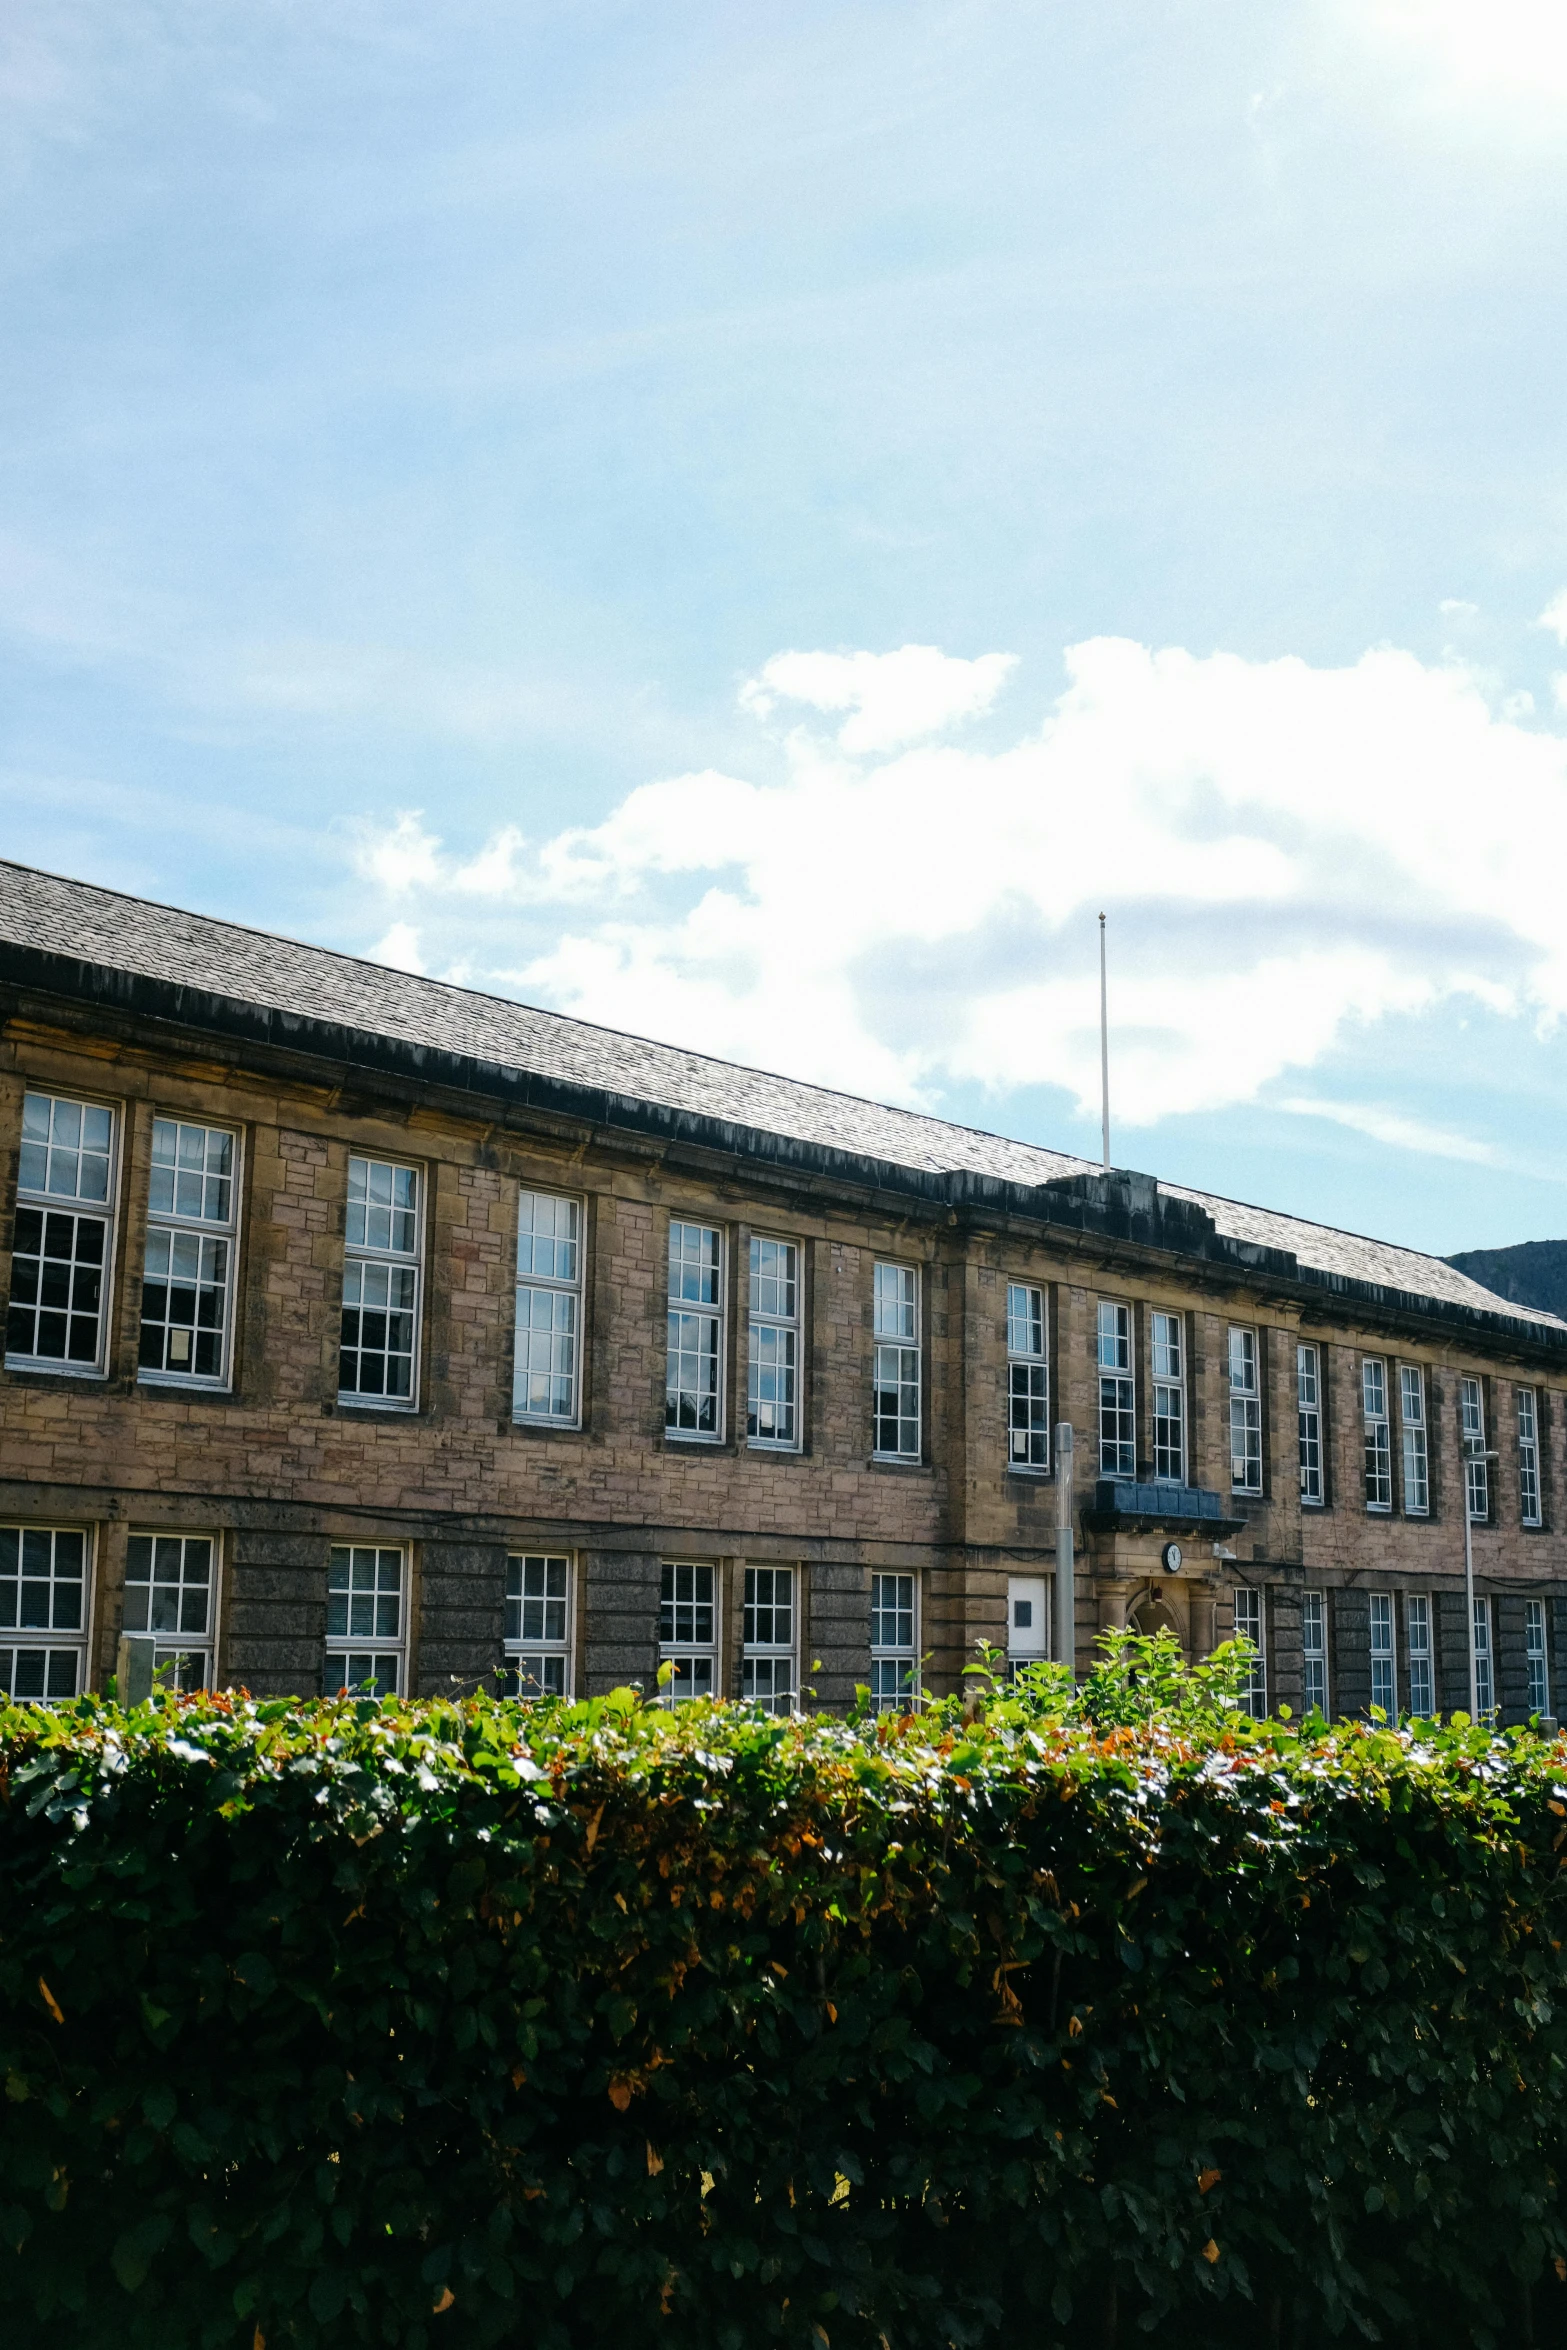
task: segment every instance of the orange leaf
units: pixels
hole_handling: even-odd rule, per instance
[[[670,2270],[661,2289],[660,2306],[661,2314],[670,2314],[673,2295],[677,2280],[676,2272]]]
[[[521,2087],[526,2080],[526,2070],[520,2063],[513,2071],[510,2077],[512,2086],[516,2089]]]
[[[623,2077],[618,2076],[609,2083],[608,2094],[617,2111],[624,2112],[628,2110],[632,2096],[631,2084]]]
[[[1197,2182],[1200,2194],[1205,2195],[1220,2181],[1222,2174],[1218,2168],[1209,2168],[1200,2173]]]
[[[1204,2246],[1202,2252],[1203,2258],[1211,2265],[1217,2262],[1220,2256],[1220,2250],[1216,2242],[1210,2238]]]
[[[254,2326],[252,2350],[266,2350],[265,2336],[259,2322]]]
[[[440,2298],[432,2304],[432,2314],[442,2314],[455,2304],[455,2294],[449,2285],[444,2288]]]
[[[662,2157],[649,2140],[646,2145],[646,2168],[649,2176],[656,2176],[662,2173],[665,2164]]]
[[[63,2025],[65,2019],[62,2011],[56,1999],[44,1978],[41,1975],[38,1979],[38,1988],[45,2004],[57,2024]]]

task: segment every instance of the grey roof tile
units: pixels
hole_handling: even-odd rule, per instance
[[[970,1171],[1026,1186],[1097,1171],[1095,1162],[646,1040],[512,1001],[0,860],[0,940],[290,1014],[455,1053],[927,1172]],[[1179,1186],[1159,1188],[1203,1207],[1226,1236],[1292,1252],[1302,1266],[1563,1330],[1567,1322],[1521,1310],[1439,1258]]]

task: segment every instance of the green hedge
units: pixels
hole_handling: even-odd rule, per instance
[[[899,1722],[778,1722],[735,1706],[644,1707],[630,1692],[586,1705],[184,1702],[0,1710],[0,2335],[11,2350],[181,2350],[355,2344],[838,2350],[1128,2340],[1141,2320],[1171,2344],[1370,2338],[1553,2339],[1567,2231],[1558,2164],[1567,2105],[1567,1747],[1471,1727],[1248,1724],[1161,1652],[1127,1645],[1070,1707],[1053,1679]]]

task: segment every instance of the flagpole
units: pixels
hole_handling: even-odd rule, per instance
[[[1109,1172],[1111,1167],[1108,1049],[1106,917],[1102,911],[1099,915],[1100,945],[1101,1012],[1102,1136],[1103,1171]]]

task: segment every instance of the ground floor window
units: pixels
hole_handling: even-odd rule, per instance
[[[1021,1668],[1047,1660],[1049,1653],[1049,1586],[1045,1578],[1016,1576],[1008,1580],[1007,1653],[1009,1678],[1015,1678]]]
[[[85,1529],[10,1524],[0,1527],[0,1693],[16,1699],[52,1701],[73,1697],[85,1688],[90,1588],[89,1542]]]
[[[796,1570],[788,1565],[745,1568],[742,1630],[741,1697],[779,1715],[794,1711],[797,1683],[796,1656],[797,1595]]]
[[[1327,1630],[1325,1594],[1320,1591],[1306,1591],[1302,1596],[1303,1700],[1307,1711],[1314,1709],[1326,1716],[1329,1709]]]
[[[1486,1598],[1476,1598],[1474,1606],[1474,1700],[1477,1713],[1482,1717],[1493,1713],[1495,1705],[1490,1601]]]
[[[128,1636],[154,1639],[154,1670],[163,1684],[188,1692],[211,1687],[216,1619],[216,1564],[219,1546],[214,1535],[132,1532],[128,1539],[125,1577],[123,1630]]]
[[[697,1697],[711,1697],[716,1693],[718,1641],[718,1568],[710,1562],[667,1562],[662,1566],[660,1620],[660,1663],[673,1669],[662,1685],[664,1700],[670,1704]]]
[[[870,1640],[872,1704],[876,1712],[905,1710],[917,1701],[919,1686],[917,1580],[913,1574],[883,1573],[872,1575]]]
[[[1237,1637],[1246,1637],[1256,1653],[1252,1661],[1249,1679],[1241,1698],[1242,1708],[1254,1718],[1265,1718],[1267,1710],[1266,1674],[1264,1638],[1263,1594],[1259,1588],[1241,1586],[1234,1590],[1234,1630]]]
[[[1431,1604],[1429,1594],[1409,1593],[1405,1601],[1409,1707],[1412,1714],[1428,1719],[1434,1712],[1434,1682]]]
[[[571,1695],[572,1561],[565,1555],[523,1554],[508,1557],[504,1641],[507,1668],[502,1681],[502,1693],[531,1699]]]
[[[1545,1604],[1540,1598],[1525,1601],[1525,1647],[1528,1684],[1528,1709],[1531,1715],[1547,1714],[1551,1712],[1548,1666]]]
[[[1389,1720],[1396,1718],[1396,1662],[1394,1648],[1393,1595],[1387,1592],[1373,1592],[1369,1595],[1370,1704],[1380,1709]]]
[[[406,1555],[401,1546],[341,1545],[332,1547],[329,1570],[327,1643],[323,1685],[328,1696],[344,1690],[394,1697],[402,1693],[406,1606],[405,1585]]]

